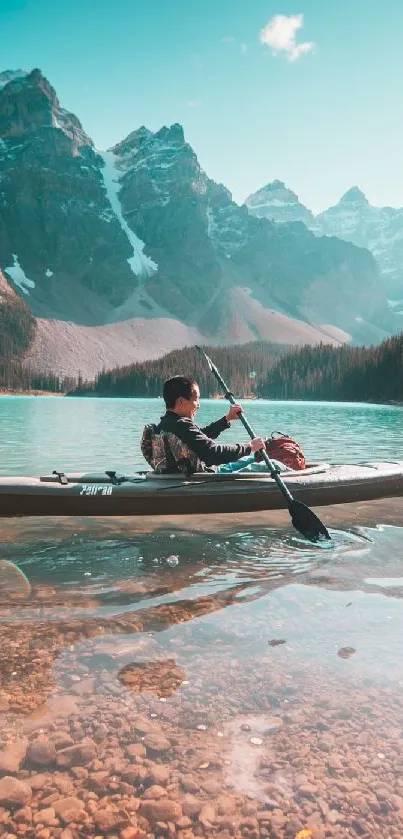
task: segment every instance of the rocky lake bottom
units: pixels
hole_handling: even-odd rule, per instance
[[[376,525],[381,513],[371,505],[355,505],[350,523],[340,507],[320,511],[331,527],[333,542],[329,548],[304,543],[285,520],[250,523],[247,516],[235,527],[181,526],[162,521],[153,531],[145,519],[134,532],[129,520],[84,520],[2,522],[0,556],[0,836],[5,839],[75,839],[79,837],[122,839],[237,837],[285,839],[400,838],[403,834],[403,672],[401,652],[403,592],[401,502],[379,502],[384,511],[394,508],[388,524]],[[29,582],[13,589],[9,560],[22,570]]]

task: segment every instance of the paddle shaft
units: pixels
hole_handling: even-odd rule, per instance
[[[282,480],[274,465],[268,456],[266,451],[262,449],[261,454],[270,472],[272,477],[276,482],[287,501],[289,506],[294,500],[292,494]],[[235,405],[236,403],[234,396],[227,386],[218,370],[209,357],[201,350],[207,361],[212,372],[223,390],[225,396],[231,404]],[[238,415],[240,419],[251,439],[254,439],[256,436],[246,417],[243,412]]]

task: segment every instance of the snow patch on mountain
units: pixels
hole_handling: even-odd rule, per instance
[[[26,276],[24,271],[19,263],[18,256],[13,253],[14,265],[4,269],[5,271],[10,277],[15,285],[21,289],[24,294],[29,295],[29,289],[35,288],[35,283]]]
[[[127,236],[133,248],[133,256],[127,260],[130,266],[132,271],[136,276],[143,275],[149,276],[158,270],[158,265],[149,257],[143,253],[145,245],[137,235],[131,230],[123,216],[121,207],[118,195],[121,188],[120,173],[117,165],[118,157],[112,151],[102,152],[102,157],[104,161],[104,166],[101,171],[108,199],[114,213]]]

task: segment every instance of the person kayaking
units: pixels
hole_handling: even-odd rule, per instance
[[[194,420],[200,405],[200,391],[196,380],[190,377],[178,375],[165,381],[163,387],[163,398],[165,402],[166,412],[158,425],[149,425],[144,428],[141,446],[143,455],[156,472],[162,473],[183,472],[187,474],[210,471],[236,471],[254,461],[253,454],[265,448],[265,440],[261,437],[257,437],[247,443],[224,444],[215,442],[216,438],[224,431],[230,427],[231,422],[238,419],[243,410],[240,404],[232,405],[225,416],[201,429]]]

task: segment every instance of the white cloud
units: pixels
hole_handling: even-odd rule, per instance
[[[299,29],[303,27],[303,14],[296,15],[275,15],[260,32],[260,42],[268,46],[275,54],[283,52],[289,61],[295,61],[302,55],[314,50],[316,46],[314,42],[304,42],[300,44],[296,45],[296,37]]]
[[[202,104],[201,100],[197,99],[193,100],[189,100],[186,105],[190,108],[197,108],[201,106]]]
[[[245,43],[241,43],[240,46],[240,51],[242,55],[246,55],[248,52],[248,45]]]
[[[233,43],[235,42],[235,38],[232,36],[225,36],[221,37],[221,42],[226,43]]]

